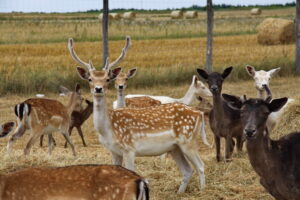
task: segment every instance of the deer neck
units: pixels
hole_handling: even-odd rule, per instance
[[[93,111],[93,107],[90,105],[89,105],[82,111],[82,115],[83,121],[87,120]]]
[[[118,89],[117,100],[117,108],[122,108],[126,106],[125,99],[124,89],[120,90],[121,89]]]
[[[249,159],[251,164],[254,169],[260,176],[265,176],[263,175],[269,174],[269,169],[270,171],[271,164],[268,160],[270,154],[272,150],[271,144],[271,140],[268,135],[264,130],[260,130],[264,132],[265,133],[258,135],[255,139],[247,140],[246,146],[248,154]]]
[[[75,102],[74,97],[75,99],[74,94],[71,94],[69,100],[69,101],[66,107],[67,109],[68,115],[71,116],[71,115],[74,110],[76,105],[76,100]]]
[[[193,85],[191,85],[184,96],[181,98],[176,100],[179,102],[184,104],[189,105],[191,104],[195,97],[195,87],[194,89]]]
[[[94,127],[96,130],[99,135],[100,133],[100,138],[101,142],[106,141],[112,141],[112,137],[113,133],[111,125],[111,120],[109,116],[109,112],[107,106],[106,97],[104,96],[98,97],[94,96],[93,98],[94,102],[93,107],[93,117]]]
[[[221,93],[219,94],[213,94],[213,108],[212,110],[214,115],[217,120],[215,121],[220,121],[218,120],[219,118],[222,122],[224,114],[223,101],[221,97]]]

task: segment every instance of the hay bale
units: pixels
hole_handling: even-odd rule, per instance
[[[253,15],[260,15],[262,12],[260,8],[252,8],[250,12],[252,16]]]
[[[111,15],[113,20],[120,20],[121,19],[121,15],[118,13],[110,13],[110,15]]]
[[[296,97],[293,102],[291,102],[285,110],[280,119],[274,130],[272,131],[271,136],[272,138],[276,138],[277,139],[292,132],[299,131],[300,131],[300,97]]]
[[[136,13],[134,12],[125,12],[122,17],[124,18],[122,19],[125,19],[132,20],[136,18]]]
[[[198,17],[198,12],[196,11],[187,11],[187,13],[186,11],[184,15],[186,19],[193,19]]]
[[[179,10],[174,10],[176,11],[172,11],[170,15],[171,17],[171,19],[179,19],[183,18],[183,11]]]
[[[100,13],[98,17],[99,20],[102,20],[103,18],[103,13]],[[108,16],[109,20],[113,20],[113,17],[110,12]]]
[[[294,22],[291,20],[282,19],[274,18],[266,18],[262,23],[258,25],[257,30],[258,31],[257,38],[258,43],[263,45],[267,45],[286,44],[293,43],[295,40],[295,31]]]

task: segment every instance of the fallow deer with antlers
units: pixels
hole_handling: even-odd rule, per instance
[[[113,159],[113,163],[117,165],[122,165],[123,161],[127,169],[134,170],[135,156],[155,156],[170,152],[184,176],[178,192],[184,192],[191,177],[193,171],[188,162],[188,160],[193,164],[197,171],[199,176],[200,187],[203,188],[205,184],[204,164],[200,158],[198,151],[198,145],[196,136],[200,130],[202,120],[202,116],[200,112],[180,103],[166,104],[158,106],[143,108],[123,108],[109,111],[106,99],[106,94],[109,83],[117,77],[122,68],[116,68],[112,70],[107,58],[107,60],[103,70],[96,70],[90,63],[83,64],[87,69],[76,67],[81,78],[89,82],[90,89],[93,96],[94,110],[93,114],[94,126],[99,136],[99,140],[105,147],[111,151]],[[73,40],[69,38],[69,49],[72,55],[76,55],[73,48]],[[207,143],[205,134],[201,138]]]
[[[15,106],[15,113],[17,117],[17,127],[14,133],[10,138],[7,147],[8,153],[11,153],[13,144],[18,138],[22,137],[26,130],[31,130],[31,137],[24,150],[24,154],[27,155],[29,154],[32,146],[40,137],[41,135],[48,134],[48,152],[50,156],[53,148],[53,143],[52,132],[58,131],[63,134],[66,140],[70,145],[72,149],[73,155],[76,156],[74,146],[69,137],[69,133],[68,132],[71,121],[71,113],[75,110],[80,110],[81,108],[82,98],[80,92],[80,87],[77,83],[74,92],[68,91],[67,93],[70,97],[69,102],[65,107],[61,102],[52,99],[34,98],[29,99]]]
[[[106,165],[77,165],[75,166],[70,166],[54,168],[55,167],[35,168],[29,168],[6,174],[0,174],[0,199],[5,200],[77,200],[81,199],[88,200],[149,200],[149,192],[147,180],[135,173],[120,166]]]

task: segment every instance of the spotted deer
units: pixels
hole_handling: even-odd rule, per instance
[[[132,108],[137,108],[153,106],[161,105],[161,102],[157,100],[151,98],[151,97],[145,96],[143,96],[139,97],[125,98],[126,106]]]
[[[205,84],[198,79],[197,76],[193,76],[191,85],[190,86],[186,93],[183,97],[178,99],[166,96],[155,96],[140,94],[130,94],[125,96],[125,99],[136,97],[138,97],[147,96],[151,98],[159,101],[163,104],[170,103],[176,103],[174,102],[182,103],[187,105],[191,105],[194,99],[196,99],[197,96],[201,96],[203,97],[207,96],[211,97],[213,95],[212,94],[209,89],[205,86]]]
[[[120,166],[106,165],[74,165],[76,166],[57,167],[59,168],[49,167],[29,168],[6,174],[0,174],[0,199],[7,200],[16,200],[20,199],[35,200],[80,200],[78,199],[90,200],[149,200],[149,190],[147,180],[135,173]]]
[[[245,68],[247,72],[253,78],[255,82],[255,86],[258,92],[258,98],[260,98],[264,99],[265,97],[265,91],[263,86],[265,85],[269,87],[269,83],[272,77],[274,77],[280,70],[280,68],[278,68],[272,69],[268,71],[262,70],[256,71],[254,67],[247,64]],[[289,98],[287,103],[279,111],[273,112],[268,116],[267,125],[269,131],[271,132],[279,121],[284,112],[288,107],[294,100],[294,99]]]
[[[88,69],[77,67],[77,72],[82,79],[89,82],[90,90],[93,97],[94,109],[93,116],[94,126],[101,142],[105,147],[111,151],[112,155],[113,164],[121,166],[124,161],[124,165],[127,169],[134,170],[135,156],[155,156],[170,152],[174,160],[175,160],[183,175],[182,182],[178,191],[179,193],[185,191],[193,171],[188,160],[194,165],[199,176],[200,188],[203,188],[205,184],[204,165],[198,153],[198,145],[196,137],[201,125],[202,119],[201,113],[183,104],[178,103],[164,104],[158,106],[143,108],[122,108],[114,110],[109,110],[106,98],[109,83],[117,77],[122,68],[111,69],[107,58],[107,60],[103,70],[97,70],[91,65],[84,65]],[[202,135],[202,138],[207,144],[206,135]],[[69,47],[72,40],[70,38],[69,43]]]
[[[128,73],[120,72],[115,81],[115,87],[117,90],[117,101],[114,101],[113,103],[113,107],[114,109],[119,108],[125,107],[126,106],[125,95],[125,91],[127,84],[128,79],[129,79],[135,76],[137,69],[135,68],[128,70]]]
[[[21,137],[22,137],[26,130],[31,130],[31,137],[24,150],[24,155],[29,155],[32,145],[39,139],[41,135],[48,134],[48,152],[50,156],[52,152],[53,144],[52,133],[56,131],[60,132],[64,136],[66,140],[70,145],[72,149],[73,155],[76,156],[76,154],[73,143],[70,140],[68,132],[71,121],[71,112],[81,109],[82,98],[80,92],[80,87],[77,83],[74,92],[66,91],[66,93],[70,96],[68,104],[66,106],[57,100],[40,98],[32,98],[25,101],[15,106],[15,113],[17,117],[17,126],[13,134],[10,138],[7,147],[8,153],[11,153],[14,142]]]

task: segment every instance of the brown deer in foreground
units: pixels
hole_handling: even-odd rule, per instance
[[[84,109],[80,111],[73,111],[71,115],[71,121],[69,131],[69,136],[71,136],[73,128],[76,127],[78,133],[82,140],[83,146],[85,147],[87,146],[84,139],[83,133],[81,127],[84,122],[89,118],[93,111],[93,102],[88,101],[90,100],[85,100],[86,104],[87,102],[87,107]],[[42,148],[43,144],[43,134],[40,139],[40,145]],[[66,148],[67,146],[67,142],[66,140],[64,147]],[[56,144],[56,143],[53,137],[53,143]]]
[[[241,112],[243,131],[246,138],[246,146],[250,162],[255,171],[260,177],[260,182],[265,189],[277,200],[300,200],[300,140],[300,132],[291,133],[282,137],[278,140],[274,140],[270,139],[267,124],[268,117],[271,113],[279,111],[285,105],[288,100],[287,98],[283,98],[271,100],[270,96],[266,100],[260,99],[249,99],[242,100],[239,98],[232,96],[223,94],[223,98],[231,102],[239,102],[240,106],[234,107]]]
[[[77,69],[79,76],[83,79],[89,82],[90,90],[93,96],[94,109],[93,114],[94,126],[99,136],[99,140],[105,147],[111,151],[113,159],[113,163],[117,165],[122,165],[123,161],[126,168],[134,170],[135,156],[155,156],[170,152],[184,176],[178,192],[184,192],[192,175],[193,171],[188,161],[195,167],[199,177],[200,189],[205,186],[204,164],[199,156],[196,136],[200,130],[202,119],[201,113],[185,105],[179,103],[165,104],[157,106],[142,108],[122,108],[114,110],[109,110],[106,100],[106,95],[109,83],[117,77],[122,68],[110,69],[108,61],[102,70],[97,70],[90,64],[84,65],[87,69],[79,67]],[[73,49],[73,40],[69,39],[69,48],[72,55]],[[202,135],[202,139],[207,143],[206,139],[206,135]]]
[[[27,129],[31,130],[31,137],[24,150],[24,154],[27,155],[29,154],[32,146],[40,137],[41,135],[48,134],[48,152],[50,156],[52,152],[53,146],[52,132],[58,131],[63,134],[67,142],[71,145],[72,151],[74,156],[76,156],[74,146],[69,137],[69,133],[68,132],[71,121],[71,113],[75,110],[80,110],[81,108],[82,98],[80,92],[80,87],[77,83],[74,92],[68,91],[65,93],[70,96],[69,103],[65,106],[60,102],[56,100],[51,99],[35,98],[28,99],[22,103],[15,105],[15,113],[17,117],[17,127],[14,133],[10,138],[7,147],[8,152],[9,154],[12,150],[13,143],[24,134]]]
[[[232,153],[234,149],[235,143],[232,137],[235,137],[237,141],[237,149],[242,152],[243,144],[243,139],[242,128],[240,120],[240,115],[239,111],[237,111],[228,106],[221,96],[222,86],[223,82],[227,76],[231,73],[233,67],[229,67],[224,70],[222,74],[217,72],[213,72],[209,74],[204,70],[198,68],[197,71],[200,76],[206,80],[211,91],[213,95],[213,107],[211,111],[209,116],[210,126],[214,134],[214,137],[216,149],[216,157],[217,161],[221,161],[220,150],[220,138],[224,137],[226,141],[225,152],[225,159],[227,160],[231,158]]]
[[[70,166],[54,168],[29,168],[11,173],[0,175],[0,199],[5,200],[77,200],[81,199],[88,200],[149,200],[149,192],[147,180],[135,173],[120,166],[106,165],[78,165],[76,166]]]

